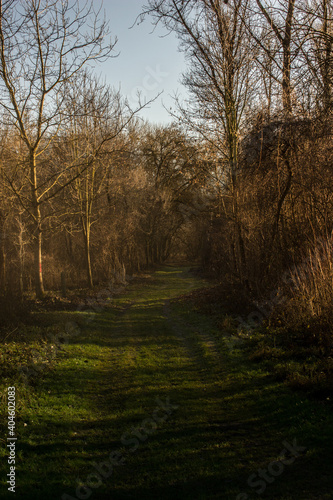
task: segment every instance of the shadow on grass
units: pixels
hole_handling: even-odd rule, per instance
[[[130,287],[124,299],[117,297],[117,307],[98,312],[93,321],[81,328],[81,334],[60,351],[54,371],[45,373],[18,406],[18,443],[17,500],[60,499],[64,492],[76,498],[77,477],[84,483],[94,470],[93,463],[105,462],[113,450],[121,450],[126,460],[122,466],[115,467],[112,476],[97,489],[93,489],[89,498],[99,500],[229,499],[234,500],[243,492],[250,498],[258,498],[257,492],[247,484],[249,476],[278,458],[283,448],[283,442],[295,440],[308,451],[303,454],[266,488],[263,498],[290,500],[328,499],[332,488],[331,466],[332,462],[332,418],[327,406],[316,406],[304,397],[293,393],[270,378],[260,366],[249,363],[240,350],[231,353],[223,350],[219,365],[203,367],[190,357],[163,315],[163,301],[200,284],[180,269],[169,268],[155,274],[154,285],[144,288],[136,284]],[[142,430],[144,420],[152,417],[157,397],[164,401],[168,398],[178,407],[150,436]],[[125,432],[132,437],[138,430],[146,439],[138,438],[138,450],[132,453],[129,446],[120,441]],[[209,330],[214,327],[209,319],[196,314],[192,318],[195,326]],[[194,343],[188,318],[185,314],[184,334]],[[11,494],[1,493],[1,498],[13,498]],[[5,466],[1,470],[1,478],[6,475]]]

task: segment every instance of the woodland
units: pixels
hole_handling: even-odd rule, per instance
[[[71,288],[88,287],[162,263],[168,259],[194,261],[227,287],[241,289],[242,294],[257,300],[267,298],[279,285],[291,293],[284,308],[289,321],[316,321],[328,335],[332,329],[332,154],[331,141],[332,73],[332,6],[330,0],[274,2],[270,4],[259,1],[151,1],[144,7],[139,21],[150,20],[176,33],[189,65],[182,77],[190,98],[178,102],[170,125],[160,126],[139,120],[138,111],[148,104],[139,102],[134,110],[119,92],[104,84],[90,65],[113,56],[117,40],[110,37],[107,21],[91,6],[84,6],[79,2],[45,2],[16,2],[6,0],[1,3],[1,96],[0,289],[4,321],[26,296],[33,293],[40,299],[46,291],[61,290],[61,274]]]
[[[165,272],[170,285],[179,291],[178,305],[169,304],[171,296],[158,296],[160,321],[162,306],[170,331],[186,330],[188,323],[176,326],[171,309],[184,315],[189,307],[210,318],[217,328],[215,341],[243,353],[255,368],[260,366],[285,388],[307,392],[325,404],[330,404],[333,375],[333,7],[332,0],[147,0],[134,23],[149,23],[176,35],[187,64],[181,77],[188,96],[175,96],[169,124],[158,124],[140,119],[140,111],[150,104],[138,94],[136,107],[97,72],[100,62],[110,61],[117,53],[117,33],[110,33],[108,21],[94,3],[74,0],[0,0],[0,301],[1,373],[5,380],[13,376],[13,365],[31,364],[30,335],[36,352],[45,341],[45,328],[53,328],[60,311],[83,311],[78,304],[90,297],[102,296],[107,304],[109,290],[129,287],[138,280],[162,280]],[[184,279],[181,286],[167,266],[187,266],[196,285],[186,285],[188,276],[177,270]],[[331,498],[327,496],[309,496],[299,488],[292,496],[271,496],[283,499]],[[134,323],[123,321],[121,333],[129,336]],[[217,496],[193,496],[194,486],[192,491],[178,498],[223,498]],[[198,342],[210,349],[210,340],[199,333]],[[120,310],[131,315],[131,299]],[[44,368],[35,372],[38,381],[46,372]],[[140,498],[151,498],[143,488]],[[48,357],[44,365],[58,362]],[[147,307],[155,307],[150,296]]]

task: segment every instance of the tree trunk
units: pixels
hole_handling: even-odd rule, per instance
[[[0,255],[0,263],[1,261],[0,268],[0,291],[5,293],[6,289],[6,257],[5,240],[4,233],[3,233],[1,234],[0,235],[0,242],[1,246]]]
[[[283,52],[282,75],[282,102],[283,110],[286,116],[286,117],[290,116],[292,111],[291,88],[291,52],[292,30],[294,14],[295,2],[297,0],[288,0],[286,7],[287,10],[284,29],[284,33],[282,34],[281,30],[275,23],[269,12],[268,8],[264,7],[260,0],[256,1],[262,13],[271,27],[281,46]]]
[[[324,0],[322,6],[323,14],[322,12],[323,20],[322,32],[324,47],[324,54],[323,61],[321,61],[321,68],[323,83],[323,110],[326,115],[331,108],[332,102],[332,82],[331,75],[332,53],[332,38],[330,35],[330,30],[332,25],[328,9],[328,4],[327,0]]]
[[[34,149],[30,149],[30,170],[31,180],[32,198],[32,202],[34,225],[34,258],[35,280],[35,290],[37,298],[42,298],[44,295],[43,274],[42,265],[42,225],[40,207],[38,199],[37,180],[36,153]]]
[[[293,18],[294,14],[295,0],[289,0],[288,4],[288,8],[285,27],[285,32],[282,44],[283,50],[283,64],[282,87],[282,94],[283,108],[286,115],[290,116],[292,111],[291,92],[291,50],[292,30]]]
[[[20,225],[19,240],[19,265],[20,273],[19,282],[20,296],[23,297],[24,291],[24,282],[23,278],[24,274],[24,249],[23,234],[23,230],[22,225]]]
[[[82,219],[83,231],[84,239],[85,251],[86,269],[88,286],[89,288],[93,288],[93,282],[91,264],[90,242],[90,224],[88,223],[85,225],[83,220]]]
[[[242,284],[246,280],[245,275],[247,274],[246,267],[246,259],[244,242],[242,234],[241,224],[238,206],[238,163],[239,143],[237,133],[238,128],[237,126],[236,113],[233,99],[231,99],[232,106],[230,112],[230,118],[228,122],[228,131],[229,153],[229,162],[231,173],[232,197],[232,210],[233,214],[235,238],[238,245],[238,261],[237,265],[239,277]]]
[[[42,298],[44,295],[43,274],[42,265],[42,231],[40,227],[40,221],[36,223],[36,232],[34,242],[34,257],[35,279],[35,290],[37,298]]]
[[[290,115],[292,111],[291,92],[290,68],[291,64],[290,47],[290,43],[284,47],[283,62],[283,68],[282,91],[282,99],[283,109],[286,116]]]

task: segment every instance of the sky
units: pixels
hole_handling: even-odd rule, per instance
[[[164,107],[174,107],[172,96],[176,93],[185,95],[186,91],[180,82],[181,74],[185,68],[184,55],[178,51],[178,42],[174,33],[165,37],[166,32],[161,26],[153,32],[153,26],[149,18],[140,25],[136,24],[131,28],[145,0],[103,0],[103,7],[113,36],[117,36],[118,42],[114,51],[120,53],[117,58],[110,59],[96,68],[111,86],[121,90],[122,94],[127,97],[133,107],[137,102],[137,91],[141,92],[142,99],[150,100],[162,92],[159,98],[140,113],[141,117],[157,124],[166,124],[172,120]]]

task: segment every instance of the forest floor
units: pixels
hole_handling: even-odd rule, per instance
[[[64,500],[76,499],[117,500],[186,500],[213,499],[242,500],[262,498],[285,500],[333,499],[333,419],[331,402],[314,400],[274,379],[263,364],[249,360],[246,344],[220,331],[214,318],[199,312],[190,302],[177,299],[184,294],[210,285],[184,267],[165,266],[152,274],[132,281],[124,291],[105,301],[95,313],[84,311],[53,311],[36,313],[36,321],[50,331],[57,325],[73,322],[77,325],[61,348],[54,345],[55,352],[49,363],[42,363],[36,376],[19,377],[19,369],[9,377],[2,376],[0,498]],[[9,466],[7,462],[6,392],[8,386],[16,386],[16,494],[8,492],[6,483]],[[12,341],[21,354],[29,340],[7,340],[6,349]],[[48,352],[53,348],[48,339]]]

